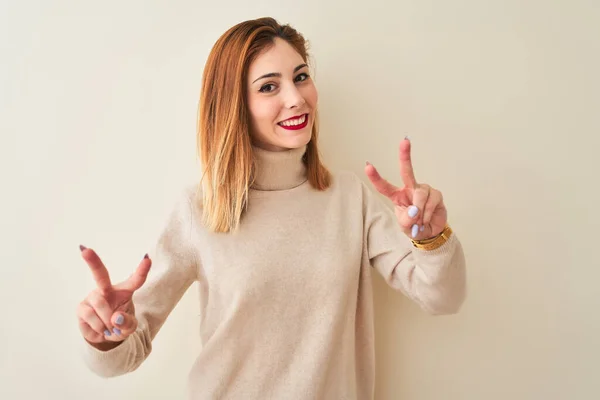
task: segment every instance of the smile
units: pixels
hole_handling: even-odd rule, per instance
[[[292,130],[297,130],[302,129],[306,127],[308,123],[308,114],[304,114],[299,117],[291,119],[286,120],[278,123],[278,125],[285,129]]]

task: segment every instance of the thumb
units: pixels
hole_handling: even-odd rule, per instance
[[[416,239],[420,232],[422,232],[424,229],[423,225],[419,225],[419,217],[421,212],[416,206],[412,205],[409,207],[396,207],[395,211],[399,224],[406,235],[407,235],[413,239]]]
[[[122,311],[118,311],[112,314],[111,321],[113,325],[116,330],[115,333],[123,338],[127,337],[134,332],[137,328],[138,323],[135,316]]]

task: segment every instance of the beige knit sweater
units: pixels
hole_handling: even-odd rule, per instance
[[[441,248],[427,252],[415,249],[401,230],[392,211],[354,174],[346,172],[334,175],[332,187],[324,192],[315,191],[308,183],[302,161],[304,148],[280,153],[254,149],[259,165],[259,174],[250,196],[249,207],[238,232],[231,234],[214,234],[203,229],[200,219],[201,205],[194,188],[189,188],[175,208],[151,255],[153,265],[145,286],[133,295],[139,326],[137,332],[114,349],[104,352],[83,343],[86,364],[98,375],[109,377],[133,371],[149,356],[153,339],[174,307],[192,283],[198,282],[201,315],[200,338],[202,349],[189,374],[189,399],[286,399],[372,399],[374,394],[374,336],[371,273],[376,269],[390,285],[405,294],[429,313],[444,314],[457,312],[465,298],[465,259],[456,233]]]

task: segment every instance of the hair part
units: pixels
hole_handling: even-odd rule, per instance
[[[208,57],[203,74],[198,113],[197,138],[198,151],[203,167],[203,172],[201,181],[203,213],[203,222],[210,231],[217,232],[231,232],[238,228],[244,212],[248,204],[249,192],[253,182],[256,167],[253,156],[250,134],[250,118],[247,101],[247,87],[248,71],[251,64],[260,54],[273,46],[277,37],[292,45],[308,65],[307,43],[302,35],[289,25],[281,25],[273,18],[266,17],[242,22],[228,29],[215,43]],[[317,190],[325,190],[331,185],[331,174],[321,162],[317,145],[318,133],[318,113],[316,109],[311,138],[303,160],[307,167],[307,177],[310,184]]]

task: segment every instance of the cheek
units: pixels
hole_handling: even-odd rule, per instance
[[[249,109],[253,120],[256,124],[260,125],[268,123],[271,123],[276,120],[280,112],[280,105],[278,101],[274,98],[264,98],[260,99],[255,99],[249,103]]]
[[[316,105],[318,101],[318,93],[316,87],[312,84],[306,86],[304,91],[303,96],[308,104],[312,107],[314,108]]]
[[[262,98],[258,99],[253,99],[253,101],[249,103],[249,108],[251,119],[251,135],[256,138],[263,138],[270,135],[274,129],[274,125],[277,123],[280,112],[280,103],[274,98]]]

